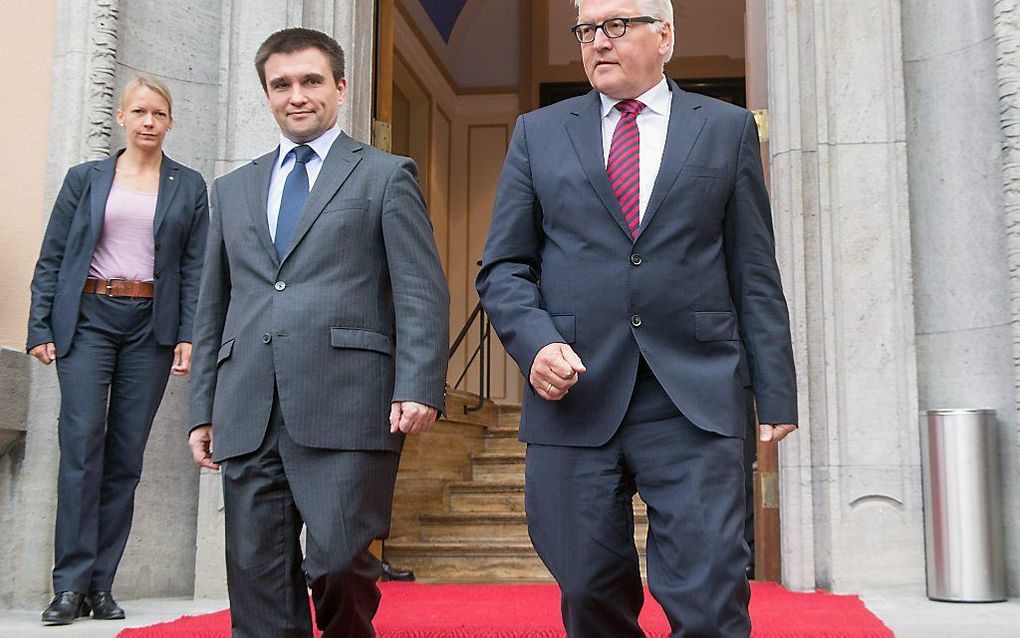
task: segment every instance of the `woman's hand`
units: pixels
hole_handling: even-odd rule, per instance
[[[42,344],[38,345],[29,350],[29,354],[37,359],[42,363],[48,365],[56,359],[56,355],[55,344],[52,342]]]
[[[177,376],[186,376],[190,371],[192,344],[187,342],[179,342],[175,348],[175,354],[173,364],[171,370],[172,375]]]

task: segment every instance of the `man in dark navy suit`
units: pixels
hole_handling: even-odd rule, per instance
[[[637,620],[644,599],[634,537],[632,498],[636,491],[648,505],[647,579],[652,593],[665,610],[675,636],[749,635],[743,446],[749,386],[753,389],[762,441],[778,441],[796,428],[796,387],[788,313],[775,256],[773,233],[754,120],[745,109],[683,91],[662,74],[675,42],[670,0],[578,0],[577,38],[593,92],[522,116],[517,122],[500,183],[477,287],[501,340],[528,379],[520,435],[527,444],[526,505],[531,541],[561,587],[563,620],[569,636],[642,636]]]

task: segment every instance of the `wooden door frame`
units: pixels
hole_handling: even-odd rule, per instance
[[[375,41],[373,85],[373,115],[371,131],[373,145],[385,151],[390,151],[391,145],[393,68],[394,52],[394,0],[376,0]],[[377,558],[384,559],[384,539],[377,539],[370,545],[370,550]]]
[[[394,30],[395,0],[376,0],[376,30],[375,47],[373,101],[372,144],[386,151],[390,151],[390,139],[389,134],[392,123],[392,114],[394,43]]]
[[[754,496],[755,580],[777,582],[781,581],[781,544],[778,466],[778,448],[776,443],[762,443],[756,436],[757,458],[754,474]],[[747,107],[753,112],[758,123],[762,162],[766,180],[766,186],[770,189],[769,170],[767,32],[767,19],[765,3],[749,1],[745,3],[745,76]]]

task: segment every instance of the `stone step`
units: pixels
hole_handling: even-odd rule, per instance
[[[413,571],[418,582],[467,583],[503,583],[552,582],[552,578],[528,541],[495,543],[462,542],[420,543],[401,541],[388,541],[385,545],[385,558],[394,568]],[[644,578],[646,564],[644,548],[638,549],[642,575]]]
[[[518,453],[483,453],[471,455],[472,470],[472,481],[491,481],[524,480],[524,463],[525,455],[522,451]]]
[[[472,541],[484,542],[525,541],[529,539],[526,515],[522,512],[452,512],[448,513],[424,514],[419,516],[419,532],[421,540],[427,542]],[[635,539],[639,546],[643,546],[647,533],[647,517],[635,514]]]
[[[425,542],[487,541],[494,542],[525,542],[529,540],[526,518],[524,512],[451,512],[435,514],[423,514],[419,516],[420,525],[419,530],[421,540]]]
[[[447,489],[450,510],[454,512],[524,512],[524,484],[522,479],[516,481],[486,482],[456,482],[447,484]]]
[[[411,569],[419,582],[468,583],[530,582],[551,582],[552,578],[528,541],[493,543],[486,544],[473,542],[418,543],[402,541],[390,541],[385,544],[385,555],[388,563],[401,570]]]
[[[473,481],[455,482],[447,484],[447,491],[450,512],[524,512],[524,497],[525,487],[522,477],[517,479],[495,481]],[[646,504],[636,495],[632,503],[636,516],[647,516]]]
[[[478,425],[488,426],[499,421],[500,411],[506,409],[488,400],[484,401],[482,409],[470,411],[466,408],[477,406],[478,396],[466,391],[454,389],[448,389],[446,397],[445,414],[444,418],[450,421]]]
[[[518,430],[515,428],[488,428],[484,438],[485,451],[489,453],[521,453],[526,451],[526,444],[518,441]]]
[[[521,410],[520,406],[511,406],[501,405],[497,407],[497,424],[501,427],[512,427],[516,430],[520,424]]]

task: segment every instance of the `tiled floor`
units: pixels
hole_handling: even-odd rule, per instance
[[[80,619],[71,625],[43,627],[40,622],[40,614],[42,610],[0,612],[0,638],[112,638],[122,629],[129,627],[139,627],[172,620],[185,615],[197,615],[225,609],[229,604],[223,600],[144,599],[142,600],[121,600],[120,602],[128,617],[126,621],[100,621],[89,619]]]
[[[894,598],[867,596],[862,598],[869,609],[879,617],[900,638],[1014,638],[1020,636],[1020,598],[1000,603],[954,603],[936,602],[923,598]]]

